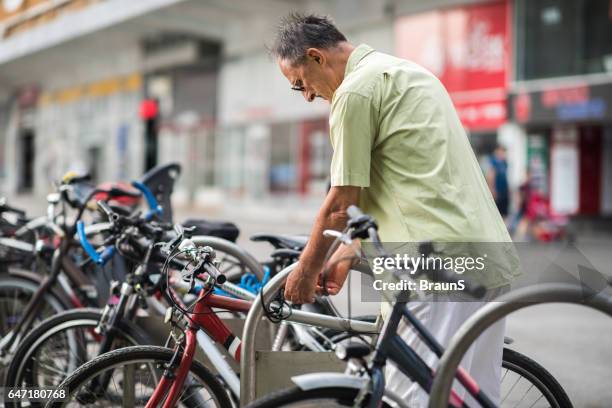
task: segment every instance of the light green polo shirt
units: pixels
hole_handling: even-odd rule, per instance
[[[334,152],[331,167],[331,186],[361,186],[360,207],[377,220],[382,240],[388,242],[511,242],[507,229],[498,211],[473,151],[447,91],[435,76],[417,64],[375,51],[371,47],[361,44],[351,53],[346,68],[344,80],[334,94],[331,102],[330,123],[330,137]],[[517,254],[512,245],[506,245],[503,251],[490,255],[497,266],[479,274],[465,274],[490,288],[504,286],[520,274]]]

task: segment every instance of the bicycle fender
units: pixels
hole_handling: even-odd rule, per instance
[[[332,372],[325,372],[321,373],[314,373],[295,376],[291,378],[293,382],[296,386],[305,391],[306,391],[318,388],[337,387],[360,389],[368,385],[368,378],[354,376],[342,373]]]
[[[360,389],[368,386],[369,380],[368,378],[354,376],[342,373],[332,372],[324,372],[322,373],[314,373],[295,376],[291,378],[294,384],[301,389],[305,391],[311,390],[319,388],[338,387]],[[399,408],[410,408],[397,394],[389,390],[385,390],[383,399],[391,401]]]

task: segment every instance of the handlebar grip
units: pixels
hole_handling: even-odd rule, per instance
[[[112,259],[115,253],[115,248],[112,246],[110,246],[105,248],[99,256],[99,264],[102,265],[106,264],[108,261]]]
[[[360,208],[354,205],[352,205],[347,208],[347,213],[351,219],[355,219],[360,217],[363,216],[363,213]]]
[[[226,282],[227,278],[225,275],[220,272],[217,268],[212,265],[206,262],[203,266],[207,274],[208,274],[214,278],[218,284],[222,284]]]
[[[153,194],[147,186],[142,183],[138,181],[133,181],[132,185],[143,193],[150,209],[150,211],[145,215],[145,219],[150,220],[155,214],[160,215],[163,213],[163,209],[158,203],[156,199]]]

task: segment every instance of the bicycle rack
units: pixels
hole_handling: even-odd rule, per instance
[[[429,408],[447,408],[452,384],[458,367],[464,355],[470,346],[478,337],[481,333],[496,322],[513,312],[531,305],[547,303],[571,303],[585,305],[602,312],[612,317],[612,297],[603,293],[595,293],[583,286],[564,284],[547,284],[530,287],[507,293],[482,308],[469,318],[452,338],[448,347],[440,360],[439,366],[430,393]]]
[[[240,371],[241,382],[240,387],[240,406],[245,406],[256,399],[256,357],[255,342],[257,330],[264,315],[263,307],[261,302],[262,296],[257,296],[252,305],[245,322],[242,337]],[[313,314],[297,310],[293,310],[289,321],[341,330],[350,329],[365,333],[378,333],[379,329],[378,324],[338,318],[330,316],[320,315],[313,316]],[[283,285],[287,277],[297,264],[295,263],[282,270],[273,278],[266,285],[263,289],[262,294],[265,302],[269,302],[276,293]]]

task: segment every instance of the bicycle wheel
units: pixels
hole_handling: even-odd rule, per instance
[[[39,287],[37,283],[28,279],[15,276],[5,275],[0,275],[0,342],[4,354],[4,358],[0,360],[0,378],[4,381],[6,374],[6,368],[22,337],[26,333],[17,333],[10,347],[5,343],[15,327],[24,318],[23,313],[27,305],[32,298]],[[64,302],[51,292],[44,294],[41,300],[41,305],[36,316],[34,318],[33,327],[45,318],[56,314],[67,309]]]
[[[248,405],[247,408],[267,408],[290,407],[297,408],[301,407],[305,408],[309,407],[313,408],[352,407],[358,394],[359,390],[354,388],[336,387],[328,387],[303,390],[297,387],[294,387],[273,393],[255,401]],[[389,407],[389,404],[383,401],[382,407]],[[364,405],[367,401],[367,396],[364,402]]]
[[[94,332],[103,312],[97,309],[76,309],[69,311],[63,312],[44,321],[27,335],[21,342],[7,371],[5,387],[18,388],[16,387],[55,388],[71,373],[84,363],[98,356],[102,338]],[[150,340],[146,334],[134,324],[126,321],[119,321],[113,334],[114,340],[111,346],[111,350],[123,347],[135,345],[151,344]],[[5,401],[5,408],[15,408],[20,407],[21,403]]]
[[[191,238],[195,245],[200,246],[210,246],[215,250],[217,262],[219,263],[218,269],[231,281],[238,282],[243,274],[247,271],[256,275],[258,279],[262,279],[264,274],[263,267],[255,258],[235,243],[224,239],[210,236],[202,236],[196,235]]]
[[[572,403],[564,390],[555,378],[544,368],[533,360],[511,349],[504,348],[502,366],[501,402],[500,407],[529,407],[572,408]]]
[[[162,376],[165,365],[169,363],[174,353],[172,349],[155,346],[134,346],[116,350],[106,353],[83,365],[62,382],[59,387],[66,390],[68,397],[66,401],[50,400],[46,407],[77,407],[81,406],[120,407],[144,407]],[[210,371],[195,360],[192,365],[180,398],[181,406],[192,408],[201,407],[232,407],[226,392],[221,384]],[[96,379],[105,377],[109,378],[108,386],[100,387]]]

